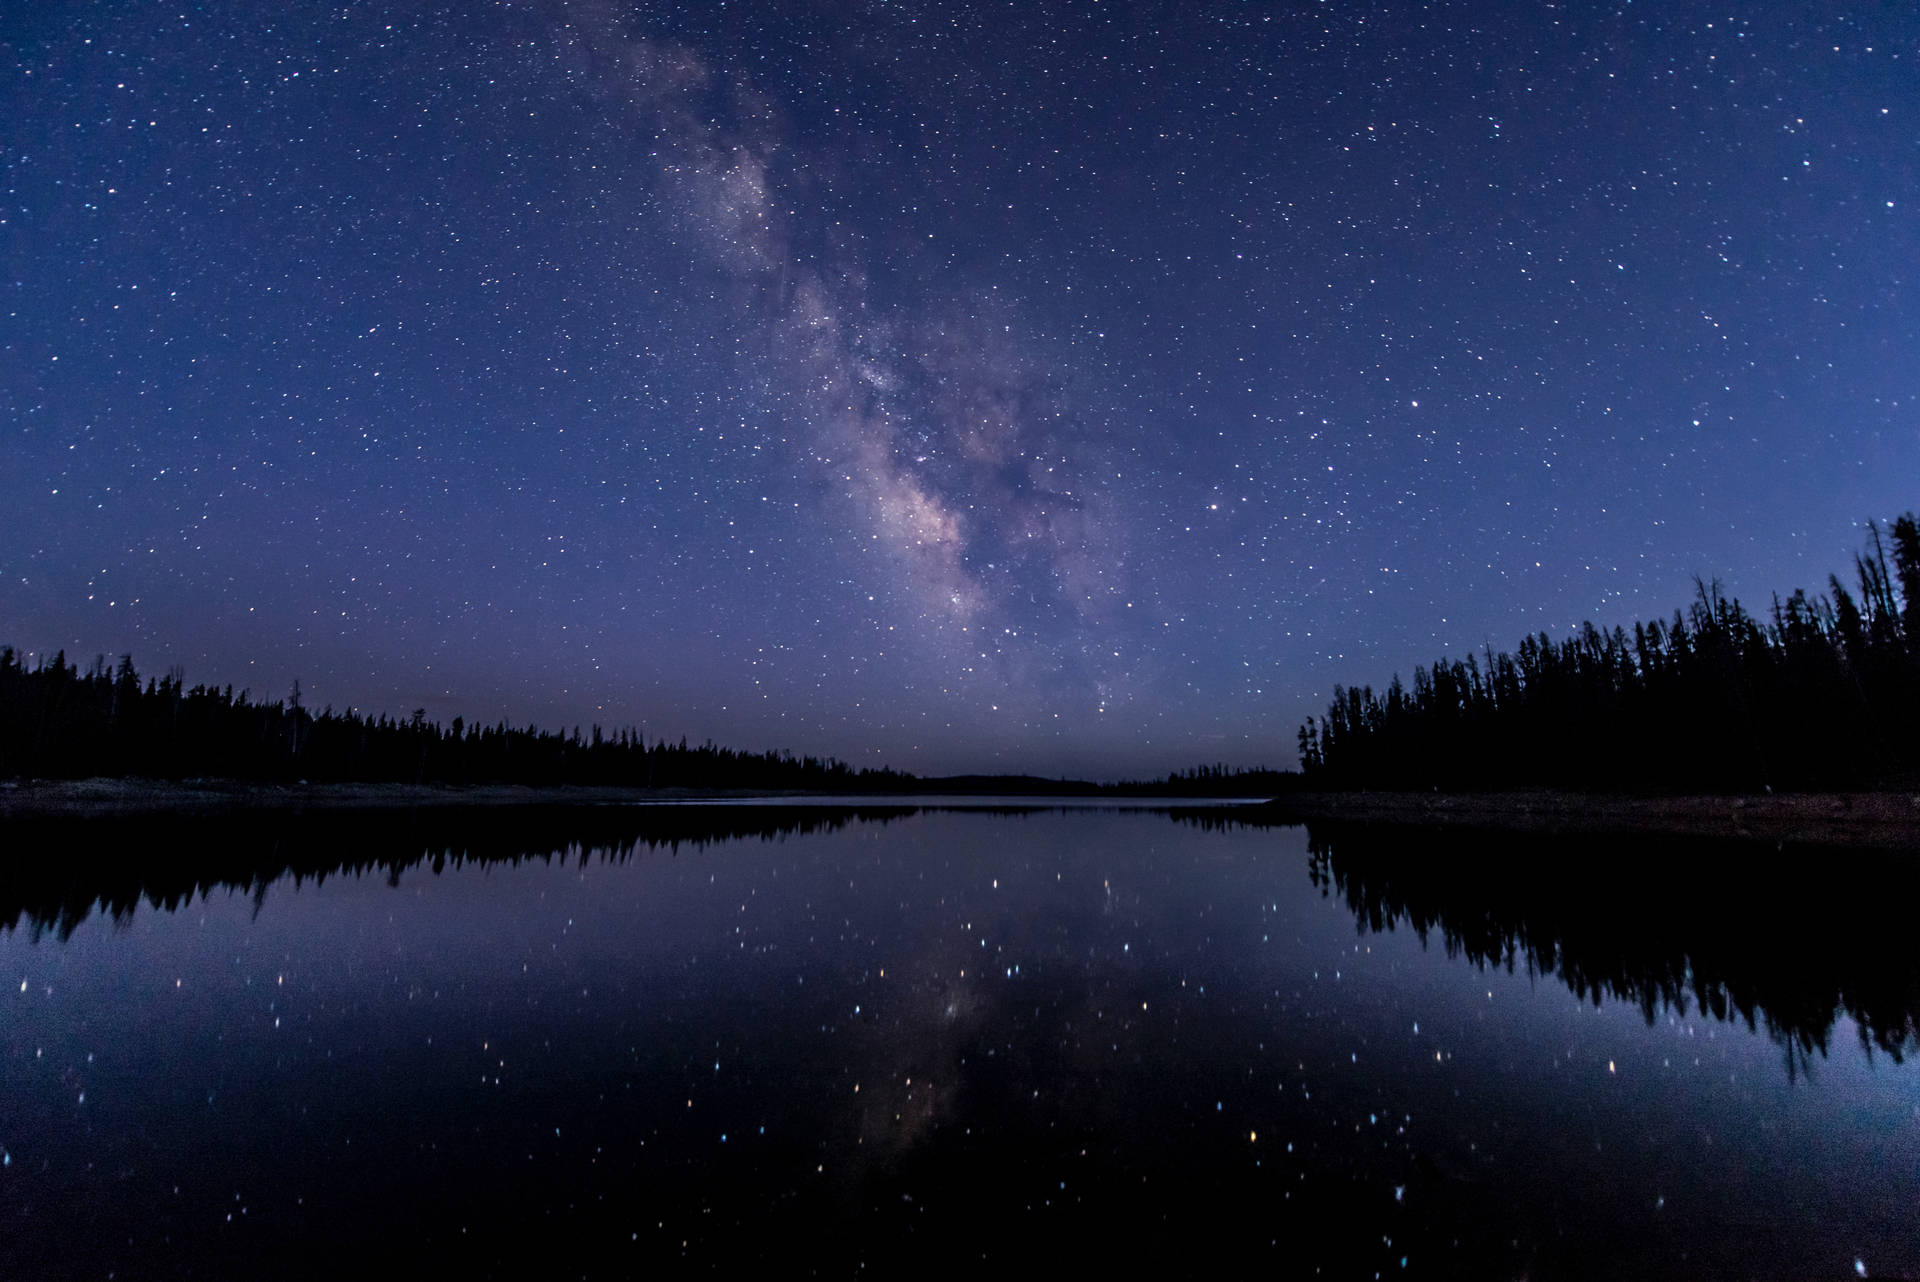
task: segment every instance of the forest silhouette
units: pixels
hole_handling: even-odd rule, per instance
[[[409,718],[305,707],[297,681],[287,699],[256,701],[248,690],[186,684],[181,669],[143,679],[129,656],[81,669],[62,652],[31,662],[12,646],[0,647],[0,778],[135,777],[162,780],[556,786],[889,794],[936,792],[1269,796],[1298,790],[1559,788],[1630,792],[1734,791],[1904,788],[1920,783],[1920,523],[1910,511],[1885,529],[1870,521],[1867,547],[1854,557],[1855,590],[1831,574],[1827,593],[1774,598],[1764,621],[1711,583],[1698,582],[1695,602],[1671,617],[1603,631],[1589,623],[1559,642],[1543,631],[1511,651],[1442,659],[1385,689],[1337,686],[1326,714],[1298,729],[1301,773],[1204,765],[1154,780],[1105,785],[1025,776],[920,777],[893,768],[853,767],[834,758],[648,739],[639,731],[435,722],[417,708]]]
[[[1831,574],[1827,593],[1775,598],[1764,621],[1710,583],[1696,581],[1696,600],[1670,618],[1602,631],[1589,622],[1570,638],[1527,637],[1514,652],[1441,659],[1415,671],[1410,689],[1395,676],[1382,696],[1369,687],[1337,687],[1325,715],[1301,725],[1297,742],[1309,788],[1478,790],[1545,787],[1608,791],[1739,791],[1911,787],[1920,775],[1920,526],[1910,511],[1884,531],[1870,521],[1866,548],[1854,556],[1855,590]]]
[[[180,669],[143,682],[129,655],[111,669],[101,656],[85,672],[67,661],[64,651],[31,666],[9,645],[0,649],[0,778],[136,777],[166,780],[214,778],[261,782],[575,785],[662,789],[681,788],[873,792],[899,792],[913,777],[890,769],[854,768],[838,760],[774,751],[752,753],[706,744],[647,740],[631,727],[609,734],[595,724],[587,734],[497,723],[470,726],[460,716],[444,727],[417,709],[408,720],[326,708],[316,716],[304,706],[297,683],[286,700],[254,701],[248,691],[197,685],[187,689]]]
[[[1298,773],[1208,765],[1169,773],[1164,780],[1103,784],[1026,775],[920,776],[891,768],[853,767],[832,757],[798,756],[786,751],[746,752],[715,745],[647,739],[636,729],[545,730],[508,724],[471,725],[458,716],[445,727],[418,709],[407,719],[327,708],[316,715],[305,707],[297,682],[286,700],[256,701],[247,690],[186,684],[180,669],[144,681],[129,655],[112,666],[100,655],[83,671],[61,652],[32,664],[7,645],[0,648],[0,779],[140,778],[162,780],[220,779],[264,783],[369,783],[556,786],[892,795],[900,794],[1270,796],[1298,785]]]

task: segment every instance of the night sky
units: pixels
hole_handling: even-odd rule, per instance
[[[309,705],[565,726],[592,723],[909,768],[1144,776],[1204,761],[1292,766],[1295,729],[1333,690],[1533,632],[1667,615],[1713,577],[1752,606],[1848,566],[1866,520],[1920,506],[1920,10],[1911,5],[1111,3],[305,4],[10,1],[1,6],[0,640],[32,653],[112,654],[278,699],[298,677]]]

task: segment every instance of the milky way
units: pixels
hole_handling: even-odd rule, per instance
[[[363,4],[265,15],[257,6],[40,5],[6,24],[4,365],[0,640],[31,652],[110,653],[278,698],[298,676],[311,703],[547,724],[597,723],[918,768],[1148,775],[1206,760],[1291,765],[1293,730],[1333,689],[1532,632],[1667,614],[1713,577],[1753,603],[1846,566],[1863,522],[1920,504],[1920,332],[1910,282],[1920,254],[1920,18],[1900,9],[1821,17],[1793,7],[1446,5],[793,4]]]

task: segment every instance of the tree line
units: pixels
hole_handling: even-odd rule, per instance
[[[1122,793],[1191,797],[1234,798],[1270,797],[1300,790],[1303,778],[1298,772],[1274,770],[1265,766],[1237,767],[1217,763],[1196,766],[1184,771],[1170,771],[1163,782],[1158,780],[1114,785],[1108,790]]]
[[[1713,583],[1698,582],[1694,603],[1671,617],[1602,631],[1590,623],[1558,642],[1544,632],[1522,641],[1516,651],[1448,658],[1417,668],[1410,688],[1396,674],[1385,692],[1338,686],[1325,716],[1305,722],[1298,735],[1303,772],[1310,787],[1475,790],[1533,786],[1602,790],[1669,791],[1911,787],[1920,778],[1920,527],[1910,511],[1885,530],[1870,521],[1866,547],[1854,556],[1855,588],[1830,575],[1827,592],[1812,598],[1800,589],[1757,618]]]
[[[265,782],[369,782],[615,786],[645,788],[898,792],[913,778],[891,769],[854,768],[838,760],[779,751],[744,752],[713,745],[649,741],[635,729],[547,730],[499,723],[469,725],[460,716],[444,727],[417,709],[408,720],[327,708],[315,716],[305,707],[297,684],[285,700],[255,701],[247,691],[185,684],[179,669],[144,681],[128,655],[111,668],[102,657],[84,671],[60,653],[31,665],[10,646],[0,648],[0,778],[140,777],[167,780],[215,778]]]
[[[286,699],[258,702],[248,691],[198,684],[188,688],[178,668],[159,678],[141,677],[129,655],[110,666],[103,655],[82,670],[61,651],[36,663],[9,646],[0,646],[0,778],[132,777],[165,780],[218,779],[256,782],[563,785],[663,789],[818,792],[873,795],[932,794],[1257,796],[1285,790],[1298,774],[1212,765],[1171,773],[1162,781],[1105,784],[1014,775],[925,777],[890,768],[855,768],[832,757],[798,756],[786,751],[746,752],[714,745],[647,739],[632,727],[610,732],[597,725],[565,731],[498,723],[470,725],[460,716],[443,726],[418,709],[408,718],[306,709],[297,681]]]

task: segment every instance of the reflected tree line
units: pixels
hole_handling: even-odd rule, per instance
[[[1698,1013],[1764,1030],[1782,1048],[1791,1073],[1826,1053],[1839,1014],[1855,1021],[1863,1047],[1902,1060],[1920,1041],[1920,957],[1911,946],[1911,905],[1920,900],[1920,873],[1909,857],[1850,854],[1845,876],[1833,876],[1817,849],[1779,853],[1740,845],[1636,839],[1557,839],[1547,852],[1539,839],[1429,830],[1417,836],[1356,825],[1313,824],[1309,826],[1310,875],[1323,894],[1341,897],[1362,934],[1411,929],[1425,946],[1437,937],[1449,957],[1462,957],[1478,966],[1553,978],[1597,1006],[1605,998],[1638,1005],[1649,1024],[1668,1013]],[[1756,859],[1767,859],[1778,875],[1744,876]]]
[[[1507,834],[1309,824],[1309,876],[1325,895],[1340,897],[1363,934],[1406,930],[1477,966],[1552,978],[1584,1000],[1631,1002],[1649,1020],[1694,1012],[1763,1030],[1784,1049],[1790,1072],[1827,1053],[1838,1016],[1852,1018],[1866,1047],[1902,1060],[1920,1040],[1920,955],[1910,945],[1911,905],[1920,901],[1920,866],[1900,855],[1850,854],[1844,877],[1831,875],[1820,852],[1694,840],[1596,837],[1543,839]],[[65,939],[96,911],[123,922],[142,906],[171,912],[220,891],[264,899],[270,886],[376,876],[395,885],[407,871],[531,861],[624,862],[644,853],[672,854],[733,841],[769,841],[915,816],[924,806],[687,805],[444,807],[391,810],[21,818],[0,822],[0,927]],[[1246,811],[1171,808],[1172,818],[1208,829],[1265,825]],[[1761,859],[1776,875],[1744,876]],[[1045,807],[1006,807],[988,813],[1026,814]]]
[[[1920,526],[1909,512],[1886,529],[1869,522],[1867,547],[1854,558],[1855,588],[1830,575],[1827,593],[1811,598],[1800,589],[1758,619],[1712,584],[1700,584],[1694,603],[1671,617],[1604,632],[1590,624],[1559,642],[1544,632],[1508,652],[1440,661],[1415,670],[1410,689],[1395,676],[1385,692],[1339,686],[1325,716],[1303,724],[1297,737],[1307,783],[1316,788],[1500,788],[1528,786],[1647,790],[1761,790],[1912,786],[1920,774]]]
[[[639,853],[696,850],[720,843],[832,832],[856,822],[883,822],[916,814],[915,806],[737,806],[688,804],[647,807],[543,805],[367,811],[240,811],[211,816],[168,814],[90,818],[36,817],[5,820],[0,826],[0,929],[28,928],[36,940],[49,932],[63,941],[95,911],[124,922],[143,904],[169,913],[218,891],[244,892],[263,902],[268,886],[287,878],[297,887],[339,876],[380,876],[393,886],[407,870],[537,861],[626,862]]]

